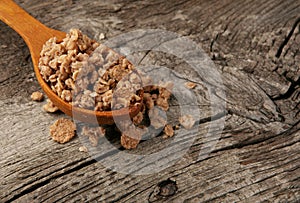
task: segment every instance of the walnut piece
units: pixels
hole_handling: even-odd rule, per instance
[[[55,121],[53,125],[50,126],[50,134],[53,140],[59,143],[65,143],[71,140],[75,135],[76,126],[75,125],[71,120],[65,118],[61,118],[56,121]]]
[[[33,92],[31,96],[31,99],[34,101],[38,101],[38,102],[42,101],[44,97],[42,93],[38,91],[34,92]]]

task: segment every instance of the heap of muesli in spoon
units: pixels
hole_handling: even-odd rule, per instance
[[[128,107],[131,103],[143,102],[144,108],[132,120],[132,129],[126,130],[121,134],[121,144],[124,148],[129,149],[136,148],[143,135],[137,129],[143,129],[147,128],[145,119],[150,119],[150,125],[155,129],[164,128],[164,138],[171,137],[174,135],[174,127],[167,123],[166,117],[161,116],[160,111],[167,112],[169,108],[169,101],[173,84],[172,82],[167,82],[156,85],[152,85],[152,80],[143,73],[137,71],[131,63],[124,57],[84,35],[77,29],[71,29],[63,41],[59,42],[54,38],[49,39],[45,44],[42,50],[39,65],[41,75],[51,88],[59,97],[65,101],[82,108],[98,111],[108,111]],[[50,128],[50,133],[54,140],[60,143],[64,143],[70,140],[75,134],[75,128],[72,123],[62,118],[55,122]],[[93,146],[97,146],[99,138],[105,134],[105,129],[101,126],[92,127],[84,126],[81,130],[81,134],[88,137]],[[49,99],[43,110],[49,112],[54,112],[59,110],[56,108]],[[187,120],[182,117],[179,121],[186,126],[193,126],[195,121],[191,120],[186,124]],[[37,93],[33,93],[32,99],[38,101],[42,100],[41,95]],[[187,88],[194,88],[196,84],[186,83]],[[143,88],[143,98],[136,92]]]

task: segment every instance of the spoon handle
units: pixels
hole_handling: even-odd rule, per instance
[[[30,15],[13,1],[11,0],[0,0],[0,20],[1,20],[15,30],[24,40],[28,46],[32,54],[38,56],[41,49],[44,43],[52,36],[61,36],[62,32],[51,29],[47,27],[37,20]]]
[[[31,16],[14,2],[11,0],[1,0],[0,3],[0,19],[5,23],[15,30],[18,34],[20,34],[27,44],[30,43],[31,45],[33,39],[32,38],[33,36],[37,36],[38,33],[44,30],[45,30],[45,26],[42,24],[37,20]]]

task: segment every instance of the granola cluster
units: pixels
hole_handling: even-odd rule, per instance
[[[121,133],[120,144],[126,149],[133,149],[137,147],[141,140],[143,136],[151,131],[151,129],[158,130],[163,130],[166,135],[164,138],[172,137],[174,134],[173,126],[167,124],[167,120],[166,113],[169,109],[169,100],[171,96],[171,91],[173,87],[173,82],[168,82],[157,85],[152,85],[152,80],[148,77],[142,73],[137,74],[128,74],[128,79],[124,80],[124,84],[120,81],[120,89],[116,88],[115,94],[117,95],[117,98],[121,98],[126,97],[126,91],[121,90],[123,86],[129,85],[128,81],[131,81],[135,84],[133,81],[137,79],[137,75],[144,86],[143,87],[144,94],[143,95],[143,106],[142,111],[130,120],[123,120],[119,122],[116,127],[118,128],[117,130]],[[105,128],[101,126],[96,126],[92,127],[87,125],[84,125],[81,130],[81,135],[87,138],[92,146],[97,147],[99,138],[104,136],[105,132]],[[126,86],[126,90],[129,88]]]
[[[57,142],[62,144],[67,142],[71,140],[75,135],[76,127],[74,123],[70,120],[65,118],[61,118],[56,121],[50,126],[50,134],[53,140]]]
[[[121,56],[112,50],[105,46],[100,44],[84,35],[77,29],[71,29],[62,42],[58,42],[55,37],[48,40],[43,47],[40,55],[39,66],[40,72],[43,78],[49,85],[53,91],[63,100],[71,103],[75,106],[92,110],[101,111],[108,111],[112,109],[112,104],[113,100],[112,96],[118,83],[125,76],[133,71],[134,67],[125,57]],[[128,105],[132,102],[141,101],[136,94],[136,91],[132,91],[132,87],[138,88],[138,81],[136,74],[132,74],[129,87],[126,83],[122,88],[127,87],[126,96],[122,101],[115,101],[114,110]]]
[[[43,106],[43,110],[49,113],[54,113],[58,111],[59,111],[58,107],[54,105],[52,101],[49,99],[47,99],[47,103],[44,105]]]
[[[173,137],[175,133],[174,130],[179,130],[179,125],[173,126],[167,123],[166,113],[169,109],[169,102],[174,84],[171,82],[160,83],[159,85],[151,85],[152,81],[150,78],[144,77],[142,73],[140,74],[144,85],[143,91],[144,89],[143,101],[144,107],[143,111],[138,114],[132,119],[133,123],[132,125],[128,125],[126,130],[123,129],[121,139],[121,144],[124,148],[128,149],[132,149],[136,148],[144,134],[149,132],[142,131],[137,129],[143,129],[146,127],[145,120],[149,119],[150,123],[150,126],[156,130],[163,129],[164,134],[163,138]],[[192,129],[196,122],[192,115],[182,115],[178,120],[181,126],[188,130]],[[189,82],[185,84],[188,89],[192,89],[196,87],[196,83]],[[133,126],[137,127],[139,128],[133,128]],[[148,128],[146,129],[152,129]]]
[[[43,98],[44,98],[42,93],[38,91],[34,92],[31,94],[31,99],[34,101],[38,101],[39,102],[43,100]]]
[[[84,125],[81,130],[81,134],[89,139],[89,141],[93,147],[96,147],[98,144],[99,138],[105,136],[105,133],[106,129],[104,127],[100,126],[90,126]]]
[[[169,100],[171,96],[171,91],[173,87],[173,82],[168,82],[157,85],[151,85],[152,81],[151,78],[145,77],[140,73],[144,86],[143,91],[144,89],[143,101],[144,107],[143,111],[136,115],[132,120],[132,124],[124,123],[125,127],[121,129],[122,134],[121,137],[121,145],[126,149],[132,149],[136,148],[144,134],[148,133],[148,129],[153,128],[156,130],[160,129],[164,129],[164,133],[168,135],[163,138],[172,137],[174,133],[172,126],[167,124],[166,112],[169,110]],[[150,126],[146,126],[147,120],[149,120]],[[151,127],[147,129],[146,127]]]

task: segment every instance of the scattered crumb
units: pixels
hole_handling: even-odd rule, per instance
[[[128,125],[130,126],[124,126],[125,128],[122,133],[121,138],[121,145],[126,149],[135,149],[139,143],[142,137],[143,133],[143,131],[139,128],[138,128],[133,125]]]
[[[164,130],[165,136],[164,134],[163,138],[167,138],[175,136],[174,135],[174,131],[172,126],[168,124],[168,125],[165,126]]]
[[[195,122],[195,121],[192,115],[185,115],[179,118],[179,120],[180,124],[186,129],[190,129],[194,126]]]
[[[76,128],[74,123],[70,120],[65,118],[61,118],[57,120],[56,120],[53,125],[50,126],[50,134],[53,140],[59,143],[65,143],[69,141],[75,136],[75,132]]]
[[[86,152],[87,154],[88,150],[86,146],[81,146],[80,148],[79,146],[79,151],[82,152]]]
[[[101,137],[99,136],[103,136],[105,135],[105,131],[106,131],[104,127],[100,126],[91,127],[89,126],[83,126],[82,131],[81,133],[85,136],[89,136],[88,137],[92,135],[95,135]]]
[[[185,86],[190,89],[194,89],[197,85],[196,83],[191,82],[187,82],[186,81]]]
[[[180,125],[178,124],[176,125],[175,126],[175,130],[179,130],[180,129]]]
[[[53,104],[51,100],[47,99],[47,105],[46,103],[43,107],[44,111],[51,113],[53,113],[59,110],[58,107],[57,107]]]
[[[99,38],[99,40],[102,40],[106,38],[104,33],[100,33]]]
[[[124,134],[122,134],[121,139],[121,145],[126,149],[135,149],[139,143],[140,141],[140,139],[135,139]]]
[[[44,97],[42,93],[38,91],[34,92],[33,92],[31,96],[31,99],[34,101],[38,101],[38,102],[42,101]]]
[[[98,144],[99,138],[105,136],[106,131],[104,127],[100,126],[94,126],[96,127],[88,126],[83,126],[81,133],[82,135],[87,136],[89,140],[91,145],[94,147],[96,147]]]

